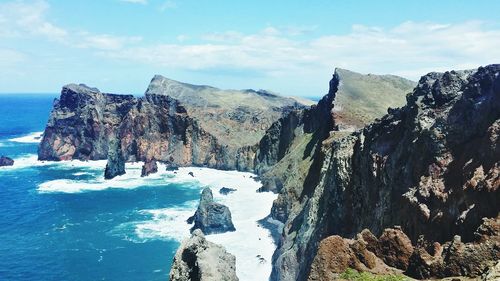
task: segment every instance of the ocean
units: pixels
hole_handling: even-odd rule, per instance
[[[270,193],[257,193],[256,189],[261,186],[249,174],[232,171],[220,171],[204,168],[181,168],[177,173],[167,172],[162,165],[159,173],[146,178],[140,178],[141,163],[127,163],[127,174],[109,181],[103,179],[104,161],[88,161],[41,162],[36,160],[38,142],[50,112],[55,95],[14,95],[2,94],[0,98],[0,154],[15,159],[14,167],[0,167],[0,280],[168,280],[168,275],[174,254],[181,241],[189,235],[189,226],[185,220],[194,213],[202,189],[207,186],[211,187],[216,200],[226,204],[232,211],[236,232],[206,236],[208,240],[221,244],[230,252],[236,255],[237,273],[241,280],[266,280],[271,270],[271,258],[275,245],[269,230],[260,226],[257,221],[266,217],[276,196]],[[226,196],[219,194],[217,190],[223,186],[237,188],[236,192]],[[256,255],[264,256],[266,263],[259,260]],[[193,172],[195,177],[188,176],[188,172]]]

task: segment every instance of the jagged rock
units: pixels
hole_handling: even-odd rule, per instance
[[[233,188],[222,187],[219,191],[220,194],[227,195],[234,192],[235,191],[237,190]]]
[[[141,176],[142,177],[144,177],[154,173],[158,172],[158,166],[156,160],[152,159],[153,160],[146,161],[142,167]]]
[[[182,242],[175,255],[170,272],[170,281],[191,281],[195,280],[204,281],[235,281],[239,280],[236,274],[235,256],[229,253],[221,246],[207,241],[201,231],[198,229],[193,232],[191,237]]]
[[[0,166],[13,166],[14,164],[14,160],[10,158],[5,156],[1,156],[0,159]]]
[[[493,219],[484,219],[482,224],[475,233],[476,237],[474,241],[467,243],[463,243],[460,236],[456,235],[452,240],[441,245],[437,242],[432,245],[428,245],[425,241],[421,241],[411,257],[407,274],[413,277],[421,279],[424,278],[438,277],[442,278],[450,276],[469,276],[476,277],[482,274],[497,261],[500,260],[500,233],[498,230],[500,226],[500,216]]]
[[[188,175],[192,177],[194,177],[194,173],[193,172],[189,172]]]
[[[117,176],[122,175],[126,173],[125,168],[125,160],[123,156],[121,148],[120,141],[116,139],[112,139],[109,145],[110,147],[108,151],[108,160],[106,166],[104,175],[105,179],[111,179]]]
[[[193,216],[188,219],[188,224],[195,223],[191,229],[192,232],[197,229],[199,229],[205,234],[222,233],[236,230],[232,222],[231,213],[228,207],[224,205],[214,202],[212,192],[210,188],[205,188],[202,192],[200,198],[200,202],[197,210]]]
[[[378,257],[367,248],[368,242],[363,240],[362,236],[358,236],[355,240],[343,238],[337,235],[333,235],[322,240],[319,244],[317,254],[313,260],[308,278],[311,281],[326,281],[339,279],[339,274],[345,272],[349,267],[361,271],[368,271],[377,274],[387,274],[399,272],[383,263],[382,257]]]
[[[105,94],[96,89],[82,85],[69,84],[63,87],[60,98],[55,101],[38,150],[38,160],[52,160],[56,161],[76,159],[85,160],[103,160],[108,158],[109,139],[118,137],[117,130],[121,122],[129,110],[136,105],[136,99],[131,95],[123,95]]]
[[[179,170],[179,166],[175,164],[171,163],[167,163],[167,165],[166,170],[169,171],[175,171]]]
[[[151,82],[143,98],[135,98],[130,95],[117,95],[102,93],[97,89],[81,85],[71,84],[63,87],[60,99],[55,102],[38,151],[39,160],[98,160],[108,158],[109,140],[113,137],[121,141],[123,155],[126,161],[145,161],[152,159],[176,166],[204,166],[221,169],[252,170],[258,141],[270,125],[292,109],[305,107],[293,99],[266,93],[251,91],[227,91],[205,86],[191,85],[170,80],[157,75]],[[238,103],[228,101],[238,98]]]
[[[263,177],[278,168],[286,172],[280,194],[273,207],[273,215],[284,221],[283,235],[273,258],[273,278],[281,280],[306,280],[320,241],[331,235],[353,237],[366,227],[378,236],[388,227],[398,224],[414,244],[423,235],[425,241],[439,250],[438,242],[443,245],[443,250],[459,257],[470,251],[481,252],[485,244],[477,249],[469,248],[465,251],[448,247],[445,241],[450,241],[457,234],[465,244],[474,239],[474,231],[481,224],[484,217],[496,217],[500,209],[499,180],[500,170],[500,137],[500,65],[491,65],[471,71],[452,71],[444,73],[431,73],[421,78],[413,92],[407,96],[407,104],[402,108],[390,110],[388,114],[360,131],[346,134],[340,130],[333,113],[332,120],[327,117],[332,107],[325,107],[323,115],[305,110],[302,114],[309,116],[316,114],[322,118],[314,117],[316,126],[302,126],[313,128],[311,135],[298,135],[294,129],[295,141],[283,143],[284,147],[294,147],[279,160],[266,172]],[[325,98],[337,94],[339,78],[335,76],[331,83],[331,91]],[[460,275],[478,276],[475,268],[464,268]],[[450,267],[445,276],[459,272]],[[268,142],[274,147],[280,147],[280,141]],[[320,104],[311,111],[321,109]],[[483,252],[488,259],[492,257]]]
[[[384,261],[388,265],[402,270],[406,270],[408,266],[410,257],[413,252],[413,247],[411,241],[405,233],[399,229],[394,229],[390,228],[384,230],[382,234],[378,240],[379,255]]]

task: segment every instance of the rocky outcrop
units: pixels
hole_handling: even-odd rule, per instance
[[[466,243],[462,242],[461,236],[455,235],[452,240],[441,244],[438,241],[431,244],[423,240],[418,242],[419,243],[411,258],[407,274],[413,277],[420,279],[434,277],[461,276],[480,276],[489,268],[493,267],[500,258],[500,217],[493,219],[484,219],[482,224],[474,233],[475,237],[473,241]]]
[[[212,192],[210,188],[205,188],[202,192],[200,198],[200,202],[198,207],[194,215],[188,219],[188,224],[195,223],[191,229],[192,231],[199,229],[205,234],[222,233],[236,230],[232,222],[231,213],[228,207],[219,203],[214,202]]]
[[[227,195],[236,191],[237,190],[233,188],[223,187],[219,190],[219,193],[223,195]]]
[[[38,160],[54,160],[54,161],[75,159],[86,160],[103,160],[108,158],[109,140],[119,135],[117,130],[123,119],[130,109],[136,105],[137,101],[132,95],[123,95],[105,94],[96,89],[81,85],[71,84],[63,87],[60,98],[54,102],[53,108],[38,150]]]
[[[122,155],[126,161],[148,161],[152,159],[163,162],[170,166],[205,166],[222,169],[252,170],[258,141],[270,125],[292,109],[305,107],[292,99],[257,91],[225,91],[206,86],[196,86],[169,80],[157,75],[152,81],[144,97],[136,98],[132,96],[101,93],[98,89],[72,84],[63,87],[60,99],[55,101],[38,153],[39,160],[68,160],[72,159],[89,160],[107,159],[110,140],[116,138],[120,140]]]
[[[121,143],[117,138],[112,138],[109,143],[108,158],[104,174],[105,179],[111,179],[117,176],[122,175],[126,173],[125,168],[125,160],[122,153],[121,147]]]
[[[146,161],[142,167],[141,173],[141,177],[144,177],[154,173],[158,172],[158,166],[156,160],[152,159],[153,160]]]
[[[413,247],[409,238],[399,229],[385,229],[380,238],[376,238],[369,230],[365,229],[352,240],[335,235],[323,239],[319,244],[317,253],[312,263],[308,280],[335,280],[339,278],[339,274],[344,272],[349,268],[383,275],[397,273],[404,273],[412,277],[420,279],[453,277],[462,276],[479,276],[488,271],[493,276],[496,262],[500,259],[499,234],[500,218],[494,219],[485,219],[483,223],[475,232],[476,238],[474,242],[466,243],[461,242],[460,236],[455,236],[452,241],[448,241],[442,245],[438,242],[430,244],[422,239]]]
[[[347,239],[337,235],[330,236],[322,240],[319,245],[317,253],[312,263],[310,272],[307,280],[313,281],[325,281],[341,279],[340,274],[351,268],[360,271],[365,271],[377,274],[389,274],[400,273],[401,271],[389,266],[383,262],[386,258],[395,260],[399,258],[390,254],[379,251],[383,246],[375,236],[368,230],[365,230],[354,239]],[[385,241],[391,244],[398,243],[398,237],[405,238],[404,233],[397,233],[397,236],[386,237]],[[406,262],[408,257],[402,256],[400,262]],[[394,228],[387,231],[393,232]]]
[[[190,238],[183,241],[176,253],[170,272],[170,281],[235,281],[239,280],[236,274],[235,256],[229,253],[222,247],[206,240],[203,234],[200,230],[195,230]]]
[[[14,164],[14,160],[10,158],[5,156],[1,156],[0,159],[0,166],[13,166]]]
[[[331,235],[351,238],[365,228],[380,236],[385,228],[399,224],[414,245],[420,237],[428,243],[452,241],[455,235],[459,235],[463,243],[473,242],[474,231],[482,222],[482,218],[497,218],[500,206],[499,184],[500,164],[499,136],[500,128],[500,65],[492,65],[473,71],[454,71],[443,73],[430,73],[422,78],[415,89],[407,98],[407,104],[399,109],[389,110],[389,114],[358,132],[345,136],[339,136],[334,115],[329,135],[322,140],[302,182],[283,185],[280,195],[273,207],[273,215],[285,222],[282,237],[274,257],[273,278],[281,280],[305,280],[321,240]],[[476,276],[476,271],[468,270],[460,274]],[[444,276],[450,276],[451,272],[445,270]]]

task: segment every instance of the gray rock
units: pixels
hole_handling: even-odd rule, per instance
[[[108,160],[106,166],[104,175],[105,179],[111,179],[117,176],[122,175],[126,173],[125,168],[125,160],[122,153],[121,148],[120,141],[116,139],[112,139],[110,142],[110,148],[108,151]]]
[[[221,246],[210,242],[206,240],[202,232],[198,229],[193,232],[191,237],[182,242],[175,255],[170,272],[170,281],[192,281],[196,280],[203,281],[235,281],[239,280],[236,274],[235,256],[229,253]]]
[[[222,187],[219,191],[219,193],[223,195],[227,195],[236,191],[236,189],[232,188]]]
[[[444,73],[431,73],[421,78],[413,92],[407,96],[407,105],[393,111],[360,130],[341,137],[334,117],[328,134],[309,146],[318,148],[311,158],[312,162],[303,177],[296,177],[288,184],[285,177],[284,185],[273,207],[274,212],[285,222],[282,238],[273,258],[273,278],[277,280],[306,280],[311,263],[317,252],[319,242],[332,234],[350,238],[366,228],[378,236],[388,227],[399,226],[412,242],[416,242],[422,236],[426,245],[432,245],[436,242],[450,241],[458,234],[464,242],[473,240],[474,244],[452,242],[445,252],[446,258],[442,266],[437,262],[429,269],[425,267],[426,261],[439,258],[423,251],[417,258],[410,259],[408,267],[413,269],[407,274],[428,278],[445,277],[458,274],[476,278],[489,261],[498,259],[495,235],[486,236],[480,240],[476,240],[475,231],[482,223],[484,218],[497,218],[500,210],[500,189],[498,184],[500,145],[500,65],[491,65],[472,71],[452,71]],[[300,172],[303,167],[296,159],[312,154],[293,152],[299,156],[286,155],[272,167],[289,166]],[[323,135],[322,130],[312,134]],[[289,172],[292,177],[297,173]],[[492,232],[498,233],[498,228]]]
[[[193,216],[188,219],[188,223],[194,223],[194,225],[191,229],[192,232],[199,228],[204,234],[222,233],[230,231],[235,231],[235,228],[232,222],[231,213],[228,207],[224,205],[214,202],[212,192],[210,188],[205,188],[202,192],[199,205],[197,210]]]
[[[158,172],[158,166],[156,160],[152,159],[154,160],[149,160],[145,162],[143,166],[142,165],[141,177],[144,177],[154,173]]]
[[[0,166],[13,166],[14,164],[14,160],[10,158],[5,156],[1,156],[0,159]]]

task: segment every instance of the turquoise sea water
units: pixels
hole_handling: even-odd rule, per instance
[[[153,179],[140,181],[126,188],[103,189],[95,191],[57,192],[59,186],[63,191],[66,182],[56,182],[60,178],[77,185],[82,182],[99,180],[103,176],[101,167],[55,163],[37,164],[34,157],[37,150],[37,143],[25,143],[12,140],[43,130],[55,95],[0,95],[0,154],[16,159],[15,168],[0,168],[0,280],[168,280],[168,273],[172,259],[179,242],[173,239],[148,234],[147,229],[138,226],[154,222],[153,214],[149,210],[184,208],[199,197],[199,188],[179,183],[170,183]],[[56,187],[54,192],[41,192],[39,187],[45,183]]]

